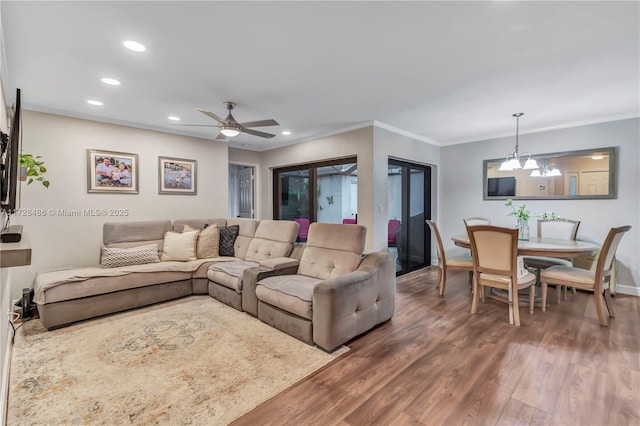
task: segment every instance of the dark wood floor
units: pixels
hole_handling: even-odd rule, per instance
[[[600,327],[591,294],[569,294],[566,302],[555,304],[555,293],[551,295],[551,307],[544,313],[537,309],[531,316],[526,308],[521,308],[521,327],[509,326],[506,305],[490,300],[480,305],[478,315],[469,314],[471,301],[466,272],[450,272],[445,299],[439,297],[434,287],[435,272],[429,268],[400,277],[397,284],[396,313],[392,320],[348,344],[351,351],[235,421],[234,425],[385,425],[531,424],[536,425],[640,425],[640,298],[618,294],[614,299],[617,316],[608,327]]]

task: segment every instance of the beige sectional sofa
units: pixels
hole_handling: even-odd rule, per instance
[[[307,245],[294,245],[299,225],[292,221],[257,220],[237,218],[214,218],[210,219],[167,220],[105,223],[103,230],[103,247],[118,249],[144,248],[156,243],[160,259],[167,231],[179,232],[204,229],[205,225],[238,226],[238,234],[233,244],[233,255],[184,261],[163,261],[110,268],[92,267],[46,272],[37,275],[34,283],[35,299],[42,323],[48,329],[56,328],[73,322],[195,294],[208,294],[226,304],[255,316],[267,323],[310,344],[315,344],[330,351],[374,326],[391,318],[394,310],[395,282],[394,256],[386,252],[362,254],[367,229],[357,225],[313,224]],[[280,276],[297,277],[298,293],[287,284],[279,286],[274,280]],[[301,305],[306,305],[304,312],[292,307],[297,303],[288,303],[300,296]]]

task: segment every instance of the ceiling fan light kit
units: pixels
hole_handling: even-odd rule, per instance
[[[209,111],[202,109],[197,110],[218,122],[217,125],[182,124],[179,124],[183,126],[193,126],[218,127],[219,132],[215,139],[216,140],[222,140],[228,137],[233,137],[237,136],[241,133],[244,133],[265,138],[272,138],[276,135],[251,129],[249,128],[252,127],[278,126],[279,124],[275,119],[270,119],[239,123],[232,115],[231,110],[235,107],[236,103],[228,101],[224,103],[228,111],[227,117],[223,119],[217,115]]]

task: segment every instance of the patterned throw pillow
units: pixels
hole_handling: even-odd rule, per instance
[[[163,261],[187,261],[196,260],[196,242],[199,232],[198,230],[179,233],[171,231],[167,231],[165,235],[161,260]]]
[[[235,240],[238,235],[239,231],[239,225],[233,225],[231,226],[219,227],[220,240],[219,245],[219,256],[234,256],[234,246]]]
[[[206,227],[200,232],[197,242],[196,253],[198,259],[219,257],[219,249],[220,233],[217,225],[214,224]]]
[[[158,256],[158,244],[152,244],[130,248],[117,248],[101,247],[101,266],[104,268],[110,268],[126,266],[161,262]]]

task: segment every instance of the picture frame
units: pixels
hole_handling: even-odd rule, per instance
[[[138,194],[138,178],[139,174],[138,165],[138,154],[92,149],[87,149],[87,193],[115,193]]]
[[[197,160],[166,157],[159,156],[158,159],[158,171],[159,175],[158,182],[159,187],[158,194],[189,195],[197,195]]]

